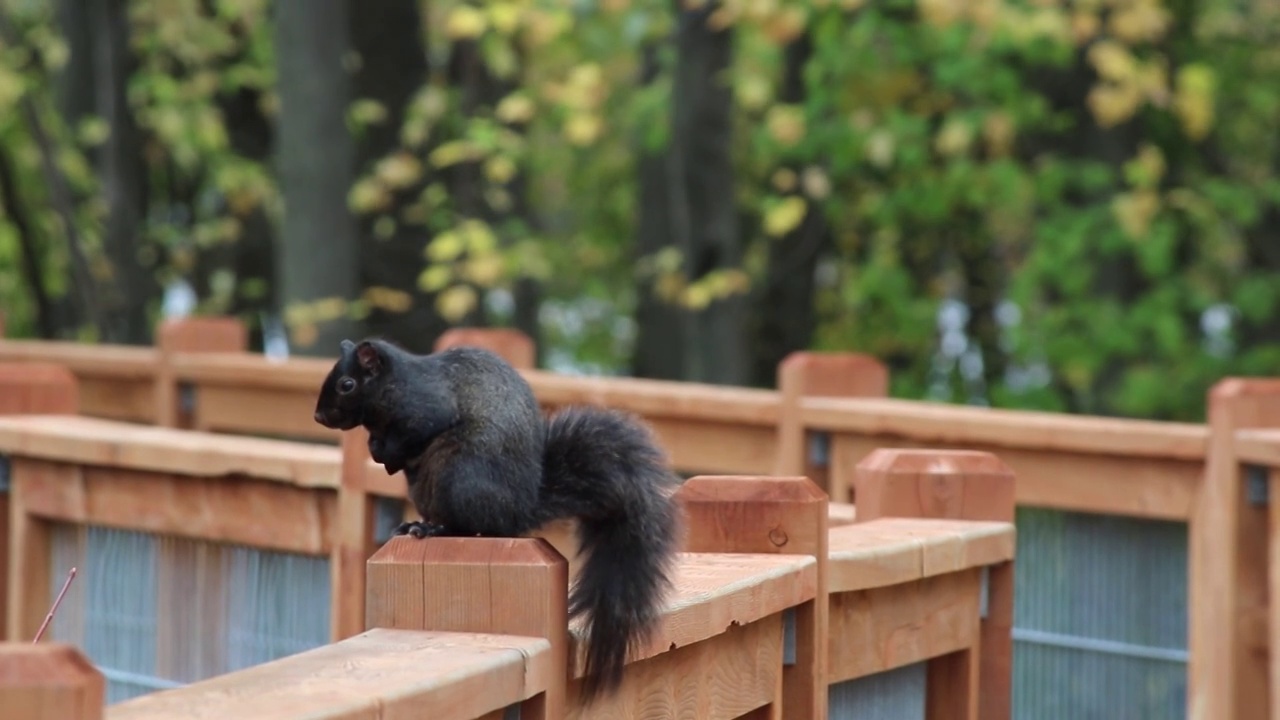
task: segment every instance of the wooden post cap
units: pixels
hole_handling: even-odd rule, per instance
[[[531,338],[521,331],[513,328],[482,328],[460,327],[450,329],[440,335],[433,348],[436,352],[455,347],[478,347],[492,351],[517,369],[532,369],[536,367],[536,347]]]
[[[796,351],[786,356],[778,366],[777,379],[779,390],[785,393],[790,390],[802,396],[863,397],[883,397],[888,394],[889,374],[886,366],[873,356],[859,353]]]
[[[533,538],[440,537],[420,539],[397,535],[384,544],[366,563],[366,629],[385,628],[501,634],[545,638],[551,643],[550,667],[555,676],[539,682],[545,686],[545,717],[563,717],[569,656],[567,560],[543,539]]]
[[[697,476],[684,482],[675,495],[686,515],[684,548],[690,552],[720,552],[814,554],[824,539],[819,533],[819,525],[825,533],[827,496],[816,484],[804,477],[752,476]]]
[[[100,720],[104,715],[105,683],[102,674],[75,648],[67,644],[49,642],[37,644],[8,642],[0,644],[0,714],[7,718],[20,718],[24,720]]]
[[[993,453],[979,451],[912,449],[877,449],[865,457],[855,468],[856,523],[884,517],[906,517],[998,521],[1013,522],[1015,499],[1014,473]]]
[[[161,322],[156,332],[156,346],[163,352],[244,352],[248,346],[248,332],[244,323],[234,317],[216,316],[201,316],[197,317],[171,318]]]
[[[79,391],[77,378],[65,366],[48,363],[10,362],[0,364],[0,415],[21,414],[77,414],[79,405]]]

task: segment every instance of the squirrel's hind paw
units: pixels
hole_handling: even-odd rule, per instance
[[[421,521],[414,521],[410,522],[405,522],[398,526],[393,533],[394,536],[407,535],[418,539],[441,535],[444,531],[444,527],[438,524]]]

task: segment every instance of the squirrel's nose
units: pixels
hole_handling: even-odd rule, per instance
[[[313,417],[316,422],[320,424],[325,424],[325,416],[324,412],[320,410],[316,410]]]

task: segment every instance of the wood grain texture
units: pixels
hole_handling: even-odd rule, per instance
[[[826,718],[827,683],[824,648],[827,642],[828,506],[826,494],[809,479],[801,477],[698,477],[687,480],[676,494],[686,516],[686,549],[692,552],[766,553],[812,558],[815,563],[815,599],[796,604],[796,662],[783,670],[784,707],[787,718]]]
[[[1280,380],[1231,378],[1219,382],[1210,390],[1208,412],[1210,437],[1205,476],[1190,524],[1188,716],[1190,720],[1208,720],[1228,717],[1240,720],[1265,717],[1270,704],[1266,648],[1259,646],[1256,618],[1265,617],[1268,599],[1266,578],[1267,514],[1264,508],[1250,505],[1245,493],[1240,461],[1236,453],[1236,437],[1239,430],[1280,428]]]
[[[534,718],[560,718],[564,714],[566,671],[568,664],[567,597],[567,562],[543,539],[445,538],[416,539],[402,535],[389,540],[368,560],[366,580],[366,627],[505,634],[544,638],[550,643],[549,660],[538,670],[543,674],[529,680],[545,693],[522,706],[522,716]]]
[[[50,587],[51,543],[49,523],[40,519],[31,513],[28,503],[32,497],[31,487],[52,487],[60,481],[62,476],[49,464],[13,458],[10,466],[11,480],[10,506],[8,588],[9,586],[6,626],[6,639],[16,642],[30,642],[34,637],[51,604]]]
[[[772,615],[744,625],[729,627],[713,637],[629,665],[618,693],[584,709],[576,700],[577,683],[570,684],[568,720],[728,720],[732,718],[781,718],[781,688],[783,661],[781,615]],[[747,714],[762,710],[762,714]]]
[[[74,375],[64,366],[34,362],[24,363],[0,362],[0,415],[61,414],[76,414],[79,404],[79,385]],[[0,492],[0,637],[2,637],[7,615],[7,610],[10,552],[10,492]]]
[[[855,525],[885,517],[907,517],[1012,522],[1014,518],[1016,485],[1013,473],[995,454],[980,451],[901,449],[878,449],[867,456],[855,469],[855,491],[859,508]],[[1013,564],[1011,545],[998,549],[999,540],[991,544],[972,546],[967,542],[944,544],[933,555],[941,565],[962,562],[971,551],[987,560],[981,564],[999,563],[989,570],[994,581],[988,584],[988,613],[979,626],[980,647],[963,662],[978,662],[978,713],[987,720],[1007,720],[1011,717],[1012,687]],[[1000,556],[995,550],[1008,550],[1008,556]],[[927,566],[931,554],[925,551],[924,559]]]
[[[886,366],[874,357],[859,353],[807,352],[793,352],[780,362],[777,371],[777,383],[780,399],[776,461],[773,472],[780,476],[797,475],[808,477],[826,491],[834,502],[843,502],[849,499],[843,487],[833,486],[828,481],[826,468],[809,462],[808,431],[804,418],[802,404],[804,397],[865,397],[882,398],[888,395],[889,375]]]
[[[4,717],[16,720],[100,720],[103,716],[105,697],[105,682],[103,677],[77,649],[66,644],[46,642],[34,646],[27,642],[0,643],[0,704]]]
[[[837,433],[831,439],[831,482],[851,486],[857,464],[876,449],[888,447],[938,450],[957,449],[995,453],[1017,475],[1016,498],[1018,505],[1134,517],[1184,521],[1190,517],[1204,472],[1204,461],[1084,453],[1042,449],[1016,449],[977,444],[933,443],[886,436],[867,436]]]
[[[375,629],[339,642],[171,690],[156,692],[108,707],[106,717],[112,720],[142,720],[307,718],[311,720],[407,720],[427,715],[434,720],[471,720],[524,700],[543,690],[529,681],[547,676],[543,666],[549,661],[550,645],[545,639],[496,635]]]
[[[154,423],[161,426],[191,428],[193,423],[190,411],[182,407],[179,394],[179,386],[169,359],[176,352],[202,353],[207,352],[244,352],[248,345],[247,327],[239,320],[232,317],[206,317],[167,318],[157,326],[155,344],[161,355],[154,381]]]
[[[881,519],[834,528],[830,531],[828,585],[830,593],[847,592],[910,582],[923,578],[1001,563],[1015,558],[1016,532],[1013,523],[893,518]]]
[[[1280,502],[1275,501],[1280,497],[1280,468],[1271,468],[1268,480],[1271,501],[1268,505],[1269,514],[1268,545],[1268,588],[1271,600],[1268,605],[1268,616],[1266,624],[1266,633],[1268,641],[1270,692],[1270,719],[1275,720],[1280,719]]]
[[[1280,468],[1280,429],[1247,429],[1235,431],[1235,442],[1236,454],[1240,462],[1256,464],[1274,468]]]
[[[303,487],[336,489],[340,481],[341,452],[338,448],[284,441],[222,435],[169,428],[151,427],[94,418],[71,416],[41,416],[37,417],[0,417],[0,453],[77,464],[171,473],[199,477],[240,475]]]
[[[805,424],[812,429],[904,438],[939,445],[970,447],[977,445],[987,446],[1191,460],[1204,460],[1209,431],[1205,425],[974,407],[912,400],[806,398],[803,402]]]
[[[923,579],[918,581],[831,595],[829,661],[829,682],[837,683],[941,656],[977,645],[979,625],[980,572],[973,569]]]
[[[22,503],[22,513],[35,518],[142,531],[210,541],[236,543],[258,548],[314,555],[328,554],[335,543],[336,492],[300,488],[234,475],[208,478],[95,466],[82,466],[18,458],[14,464],[14,499]]]

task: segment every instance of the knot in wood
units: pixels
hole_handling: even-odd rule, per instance
[[[774,527],[769,532],[768,536],[770,540],[775,546],[780,547],[784,546],[789,540],[787,533],[781,527]]]

